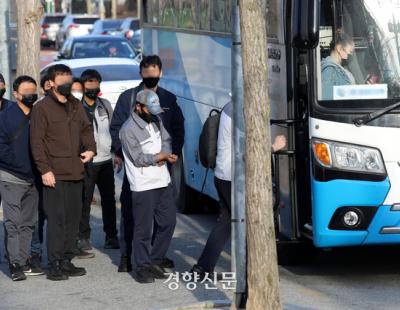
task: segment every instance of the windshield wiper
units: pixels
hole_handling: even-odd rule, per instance
[[[399,107],[400,107],[400,102],[398,102],[394,104],[382,109],[378,110],[374,112],[369,113],[361,117],[360,117],[353,119],[353,123],[357,126],[359,127],[368,123],[386,114]]]

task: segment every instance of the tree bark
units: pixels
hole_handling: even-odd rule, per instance
[[[118,5],[117,4],[117,0],[112,0],[111,5],[111,13],[112,13],[111,15],[113,19],[117,19],[117,14],[118,16],[117,12],[118,14],[117,9]]]
[[[239,0],[241,27],[244,91],[244,107],[246,142],[245,151],[246,186],[246,212],[248,255],[248,297],[246,309],[269,310],[281,309],[279,290],[279,277],[277,263],[276,243],[273,218],[271,168],[271,158],[270,113],[270,102],[268,92],[268,64],[266,26],[266,10],[262,0]]]
[[[89,15],[93,14],[93,10],[92,1],[90,0],[86,0],[86,6],[87,10],[86,8],[87,14],[89,14]]]
[[[40,27],[39,22],[43,14],[43,7],[40,0],[16,0],[18,30],[17,28],[17,40],[18,44],[17,51],[17,76],[24,75],[28,75],[35,79],[39,84],[40,78],[40,70],[39,66],[40,58]]]

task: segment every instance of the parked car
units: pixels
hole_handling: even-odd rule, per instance
[[[140,20],[137,18],[126,18],[122,23],[120,29],[121,33],[125,38],[131,42],[134,47],[136,52],[140,52],[141,50],[141,39]]]
[[[40,23],[41,29],[41,45],[44,46],[55,45],[57,34],[59,31],[64,19],[66,15],[64,14],[47,14],[41,19]]]
[[[88,35],[90,36],[74,37],[66,41],[58,56],[58,59],[92,58],[105,57],[127,58],[134,59],[136,56],[133,46],[125,38],[108,35]]]
[[[111,19],[107,20],[98,20],[94,23],[93,28],[91,34],[96,35],[115,35],[120,33],[120,27],[122,23],[122,20],[114,20]]]
[[[70,38],[79,36],[83,36],[89,34],[93,28],[93,24],[100,18],[95,15],[67,15],[64,20],[61,28],[57,35],[56,46],[57,50],[58,49],[63,46],[64,42]]]
[[[131,59],[111,58],[93,58],[89,59],[75,59],[58,61],[48,65],[41,70],[41,77],[46,74],[50,66],[57,64],[64,64],[70,67],[74,77],[79,77],[84,70],[89,69],[95,69],[102,75],[101,92],[101,96],[104,98],[109,100],[114,108],[120,94],[130,88],[135,87],[140,84],[141,80],[142,80],[139,71],[139,63],[136,61]]]

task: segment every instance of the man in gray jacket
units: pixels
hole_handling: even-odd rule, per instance
[[[176,213],[170,176],[166,163],[176,163],[177,156],[172,154],[171,139],[161,120],[157,115],[163,112],[160,106],[159,98],[155,92],[150,90],[144,90],[137,93],[135,109],[120,130],[120,137],[125,163],[125,167],[132,194],[132,199],[134,226],[133,252],[135,267],[135,279],[140,283],[152,283],[155,278],[162,279],[166,277],[164,269],[158,265],[164,260],[172,238],[176,222]],[[157,223],[158,228],[152,247],[151,242],[153,224],[153,220]]]
[[[98,187],[101,198],[103,229],[105,233],[105,243],[104,248],[109,249],[119,249],[119,242],[117,236],[116,219],[115,182],[111,151],[111,138],[109,129],[113,111],[110,102],[103,98],[99,97],[100,91],[101,76],[98,71],[90,69],[82,72],[81,77],[84,95],[82,101],[89,120],[92,124],[97,148],[97,153],[92,162],[85,164],[84,198],[81,221],[80,222],[78,241],[78,247],[80,251],[77,256],[79,258],[89,258],[87,250],[91,250],[90,239],[91,228],[90,227],[90,207],[92,202],[95,185]]]

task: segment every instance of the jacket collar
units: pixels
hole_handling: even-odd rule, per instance
[[[143,120],[137,113],[133,111],[131,114],[131,116],[134,122],[136,122],[136,123],[141,129],[145,129],[145,127],[149,124]]]

